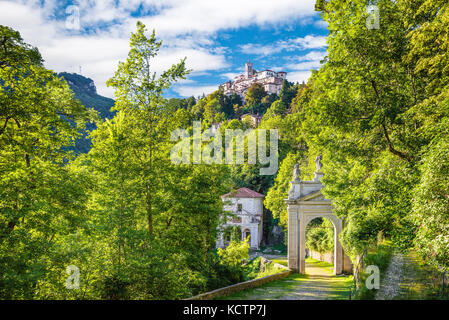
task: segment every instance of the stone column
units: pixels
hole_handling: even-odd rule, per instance
[[[306,223],[304,213],[300,212],[299,215],[299,272],[303,274],[305,274],[305,270],[306,246]]]
[[[298,235],[299,231],[298,229],[299,225],[298,220],[298,207],[294,205],[288,204],[288,209],[287,207],[288,213],[288,267],[294,271],[299,272],[299,248],[298,246],[299,242]]]
[[[251,234],[251,238],[250,243],[251,241],[251,247],[259,249],[258,248],[258,235],[257,228],[253,226],[250,229]]]
[[[334,246],[334,274],[337,275],[342,274],[343,254],[343,250],[341,244],[339,240],[339,236],[342,230],[342,220],[340,219],[336,219],[335,225],[334,240],[335,245]]]
[[[218,238],[216,244],[216,248],[220,248],[224,247],[224,244],[223,233],[220,231],[218,235]]]

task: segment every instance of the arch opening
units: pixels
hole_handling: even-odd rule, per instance
[[[336,238],[337,228],[335,224],[329,217],[323,216],[309,218],[305,227],[305,256],[306,260],[305,267],[305,272],[310,274],[321,275],[329,275],[321,268],[311,264],[313,260],[317,260],[329,263],[334,267],[335,263],[335,258],[337,247],[336,245],[337,237]]]
[[[249,229],[245,229],[242,234],[243,236],[243,240],[244,240],[248,239],[250,244],[251,242],[251,231]]]

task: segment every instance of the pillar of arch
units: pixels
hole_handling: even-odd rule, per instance
[[[345,257],[339,238],[343,228],[343,221],[334,214],[331,200],[325,198],[321,191],[323,187],[321,180],[323,174],[319,172],[318,167],[313,181],[301,181],[299,178],[299,171],[295,165],[294,179],[291,183],[291,188],[289,192],[289,196],[286,200],[288,213],[288,265],[290,269],[300,273],[305,273],[306,241],[306,227],[313,219],[322,217],[330,220],[334,226],[334,274],[340,274],[344,271],[349,272],[353,269],[348,257]]]

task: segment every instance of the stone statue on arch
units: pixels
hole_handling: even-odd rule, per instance
[[[322,161],[322,156],[321,154],[317,156],[315,161],[316,165],[316,171],[317,173],[321,171],[319,170],[321,170],[323,165],[322,164],[321,159]]]

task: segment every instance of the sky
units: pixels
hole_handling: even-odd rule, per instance
[[[142,21],[149,31],[155,29],[156,37],[164,42],[152,65],[153,71],[160,73],[186,56],[186,66],[193,70],[186,79],[178,82],[166,93],[166,97],[184,97],[206,95],[217,89],[219,85],[244,72],[244,65],[249,59],[253,64],[254,69],[259,71],[267,69],[287,72],[287,80],[294,82],[307,81],[312,69],[318,69],[326,53],[327,26],[314,9],[315,0],[92,0],[63,1],[59,0],[26,0],[0,1],[0,24],[8,26],[20,32],[25,42],[37,47],[45,60],[45,66],[57,72],[79,73],[94,80],[99,94],[114,98],[113,88],[107,87],[105,83],[114,74],[119,61],[125,61],[128,53],[130,33],[136,30],[136,21]]]

